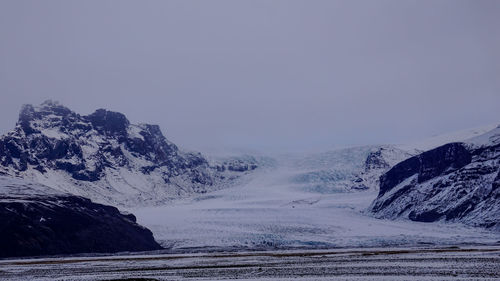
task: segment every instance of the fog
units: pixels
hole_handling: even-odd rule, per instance
[[[446,132],[500,122],[500,1],[259,1],[0,1],[0,134],[13,129],[22,103],[38,104],[47,99],[57,100],[80,114],[89,114],[99,107],[125,113],[131,122],[159,124],[167,138],[186,148],[198,150],[243,148],[274,151],[316,149],[338,146],[404,142]]]

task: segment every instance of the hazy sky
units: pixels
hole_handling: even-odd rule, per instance
[[[99,107],[122,112],[134,123],[142,122],[159,124],[167,137],[181,146],[193,149],[244,147],[256,149],[298,149],[404,141],[449,131],[500,122],[500,1],[321,1],[317,0],[215,1],[36,1],[0,0],[0,133],[13,128],[22,103],[37,104],[48,98],[57,100],[81,114],[89,114]]]

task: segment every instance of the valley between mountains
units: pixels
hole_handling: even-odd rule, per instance
[[[186,151],[166,139],[158,126],[146,124],[131,124],[123,114],[100,109],[89,115],[80,115],[52,100],[37,106],[27,105],[23,107],[15,128],[0,138],[0,236],[2,245],[2,257],[159,250],[161,248],[178,252],[245,250],[318,249],[322,248],[476,244],[495,244],[500,240],[500,128],[495,125],[429,138],[409,144],[388,144],[334,149],[324,152],[277,154],[238,154],[212,155]],[[120,233],[127,233],[127,243],[120,243]],[[14,227],[22,219],[24,227]]]

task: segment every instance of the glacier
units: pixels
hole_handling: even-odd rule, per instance
[[[219,249],[237,248],[248,249],[265,249],[355,247],[363,247],[405,245],[453,245],[463,243],[494,243],[500,240],[500,233],[457,223],[439,222],[435,223],[413,222],[406,219],[377,219],[367,209],[378,194],[378,176],[389,168],[377,167],[371,170],[366,168],[365,160],[370,153],[377,152],[381,147],[358,147],[304,155],[274,155],[274,165],[259,169],[251,174],[247,175],[244,183],[234,187],[175,201],[164,206],[142,207],[129,209],[137,216],[139,222],[151,229],[162,246],[172,249],[210,248]],[[386,154],[395,158],[412,155],[408,152],[400,155],[399,148],[385,146]],[[367,188],[361,190],[352,188],[360,178]]]
[[[168,249],[227,249],[231,248],[260,249],[297,247],[318,248],[430,244],[492,243],[500,240],[499,232],[453,222],[440,221],[434,223],[414,222],[402,217],[375,218],[369,207],[379,194],[380,176],[399,163],[432,148],[454,141],[464,141],[472,138],[479,144],[485,141],[485,133],[496,127],[492,125],[437,136],[407,144],[388,144],[338,148],[326,151],[297,153],[228,153],[216,154],[192,152],[181,149],[164,137],[158,125],[131,124],[123,114],[101,109],[89,115],[81,115],[53,101],[48,101],[38,106],[24,105],[14,129],[0,138],[0,175],[21,178],[43,184],[58,191],[88,198],[96,202],[115,206],[124,211],[135,214],[138,223],[149,228],[162,246]]]

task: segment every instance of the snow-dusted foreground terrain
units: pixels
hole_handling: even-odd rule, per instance
[[[239,252],[195,254],[158,254],[154,255],[114,256],[18,260],[0,261],[0,280],[9,280],[149,280],[282,280],[286,279],[303,280],[498,280],[500,276],[500,246],[435,247],[383,248],[345,249],[298,251]]]
[[[343,182],[362,167],[356,167],[366,156],[367,151],[360,149],[359,153],[349,152],[350,157],[346,159],[342,156],[344,152],[312,157],[304,157],[300,159],[286,157],[278,158],[276,165],[258,171],[251,175],[245,184],[184,200],[172,202],[167,206],[130,209],[138,217],[138,222],[152,230],[155,237],[163,246],[176,249],[185,248],[288,248],[292,247],[321,248],[362,246],[367,247],[390,245],[413,245],[425,243],[438,245],[468,243],[492,243],[500,240],[500,233],[456,224],[442,223],[424,223],[401,220],[392,221],[373,218],[366,210],[377,194],[376,190],[348,192],[344,189]],[[330,168],[325,172],[324,167]]]

